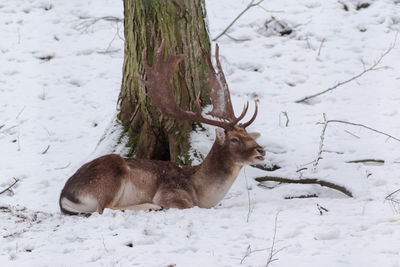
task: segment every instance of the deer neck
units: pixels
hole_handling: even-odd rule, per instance
[[[198,200],[198,206],[202,208],[209,208],[214,206],[220,202],[226,195],[239,173],[242,167],[242,165],[235,163],[226,147],[222,146],[215,142],[212,148],[206,158],[200,165],[193,177],[193,181],[196,189]]]

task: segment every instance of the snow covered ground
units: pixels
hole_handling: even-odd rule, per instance
[[[235,108],[240,111],[245,99],[259,98],[260,114],[250,130],[261,132],[260,142],[267,150],[267,164],[277,164],[282,168],[274,172],[266,172],[250,167],[245,168],[224,200],[214,209],[169,210],[160,212],[121,212],[107,211],[102,215],[95,214],[88,218],[61,215],[59,211],[58,196],[66,180],[83,163],[104,153],[110,140],[97,145],[115,118],[123,57],[123,25],[119,21],[93,19],[108,16],[123,18],[122,1],[101,0],[89,1],[2,0],[0,6],[0,191],[12,183],[14,177],[20,180],[10,191],[0,195],[0,266],[266,266],[273,244],[273,262],[268,266],[400,266],[400,217],[394,204],[384,199],[388,194],[400,188],[400,142],[364,128],[337,123],[329,123],[325,133],[322,157],[315,168],[312,163],[318,156],[323,118],[359,123],[400,138],[400,41],[380,62],[376,71],[368,72],[358,78],[312,100],[307,104],[294,102],[305,96],[320,92],[355,76],[371,66],[394,44],[396,34],[400,29],[400,2],[396,0],[364,1],[270,0],[248,10],[219,41],[221,59],[230,87]],[[211,38],[216,37],[248,5],[249,1],[207,0],[207,9]],[[262,187],[251,178],[269,175],[293,178],[308,177],[320,178],[347,187],[355,197],[350,198],[337,191],[313,185],[292,185],[267,183]],[[206,154],[213,141],[213,129],[209,128],[208,134],[192,134],[193,146]],[[346,163],[351,160],[384,159],[384,163]],[[318,198],[284,198],[317,193]]]

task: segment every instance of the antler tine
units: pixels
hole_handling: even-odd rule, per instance
[[[233,109],[230,97],[229,88],[226,81],[221,65],[219,58],[219,48],[217,43],[216,45],[215,52],[215,56],[217,71],[215,70],[211,61],[210,55],[203,49],[203,53],[207,64],[210,70],[209,82],[211,89],[211,97],[213,108],[211,112],[207,113],[207,115],[211,115],[218,118],[225,120],[230,121],[230,122],[236,119]]]
[[[247,122],[239,125],[240,127],[245,128],[252,124],[256,118],[258,111],[258,106],[257,101],[253,101],[255,102],[255,111],[251,119]]]
[[[247,101],[242,111],[242,112],[239,117],[234,120],[230,122],[230,126],[231,124],[232,126],[237,124],[241,119],[243,119],[247,112],[249,104],[249,102]]]

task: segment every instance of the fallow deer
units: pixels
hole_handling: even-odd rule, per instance
[[[249,133],[245,130],[255,119],[257,115],[257,102],[254,114],[248,122],[242,124],[238,124],[246,114],[248,107],[248,102],[239,117],[235,117],[231,103],[229,89],[222,70],[218,54],[218,46],[216,46],[216,61],[218,73],[214,69],[208,54],[206,58],[210,71],[211,96],[213,104],[213,110],[208,114],[219,119],[215,120],[201,116],[199,94],[195,102],[196,112],[184,111],[177,105],[173,92],[172,78],[175,68],[185,56],[181,54],[174,57],[170,51],[165,61],[163,60],[164,52],[164,41],[160,46],[155,48],[153,66],[148,66],[144,50],[142,55],[145,73],[148,79],[142,81],[146,87],[152,105],[158,108],[161,113],[182,121],[188,120],[216,126],[216,139],[210,151],[202,163],[196,166],[183,166],[177,163],[134,158],[124,158],[115,154],[105,155],[83,165],[66,183],[61,193],[59,201],[61,211],[67,214],[91,213],[96,212],[102,213],[105,208],[116,210],[158,210],[164,208],[177,208],[182,209],[197,206],[201,208],[211,208],[221,201],[228,191],[238,175],[242,167],[247,164],[256,164],[262,162],[265,151],[255,140],[258,134]]]

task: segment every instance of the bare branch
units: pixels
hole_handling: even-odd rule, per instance
[[[307,195],[291,196],[287,196],[283,198],[287,199],[291,199],[300,198],[300,199],[307,198],[318,198],[318,195],[316,194],[305,194]]]
[[[10,191],[11,188],[21,180],[14,178],[13,179],[15,180],[12,184],[2,191],[1,190],[0,194],[6,193],[4,192]]]
[[[270,181],[283,183],[304,184],[317,184],[323,187],[327,187],[341,192],[346,195],[350,197],[353,197],[351,191],[343,186],[335,184],[334,183],[319,179],[315,178],[290,179],[290,178],[271,176],[265,176],[263,177],[259,177],[254,179],[259,182]]]
[[[315,171],[320,159],[322,159],[322,154],[324,143],[325,134],[328,123],[326,119],[326,115],[327,114],[323,113],[324,125],[320,138],[320,142],[319,149],[317,156],[317,159],[314,161],[313,166],[313,170]]]
[[[268,250],[266,249],[259,249],[253,250],[251,249],[251,245],[249,245],[246,250],[246,252],[244,256],[242,258],[240,262],[240,264],[243,264],[244,260],[253,253]]]
[[[288,113],[286,111],[282,111],[279,116],[279,125],[281,122],[281,114],[283,114],[286,119],[285,127],[288,127],[290,120],[288,116]]]
[[[324,126],[320,137],[320,141],[319,150],[317,155],[317,159],[312,162],[313,164],[313,171],[315,171],[320,159],[322,159],[322,153],[325,152],[331,152],[329,151],[323,150],[325,134],[327,127],[329,123],[339,123],[346,124],[354,126],[362,127],[388,137],[390,139],[396,140],[396,141],[400,142],[400,138],[395,137],[391,135],[381,131],[362,124],[350,122],[339,120],[326,120],[326,116],[325,113],[323,114],[324,122],[320,122],[317,124],[323,124]],[[354,163],[367,162],[367,161],[371,162],[384,163],[384,160],[365,159],[367,160],[351,161],[346,162],[349,163]]]
[[[358,160],[346,161],[346,163],[365,163],[372,162],[379,163],[383,163],[386,161],[379,159],[362,159]]]
[[[212,40],[212,41],[216,41],[228,31],[240,17],[250,9],[255,6],[257,6],[262,2],[265,0],[260,0],[256,2],[255,0],[251,0],[251,1],[245,9],[229,24],[219,35]]]
[[[40,153],[42,154],[46,154],[50,147],[50,145],[48,145],[46,149],[42,152]]]
[[[397,141],[400,142],[400,138],[395,137],[391,135],[381,131],[362,124],[350,122],[339,120],[328,120],[326,123],[326,124],[331,123],[339,123],[351,125],[355,126],[362,127],[375,132],[381,134]]]
[[[385,200],[390,202],[388,203],[392,204],[391,205],[394,211],[398,213],[400,212],[400,197],[397,195],[400,193],[400,189],[398,189],[396,190],[385,197]]]
[[[249,218],[251,214],[252,209],[251,206],[250,194],[247,178],[247,176],[244,168],[245,179],[247,192],[248,202],[248,211],[246,220],[247,224],[249,222]]]
[[[344,131],[349,134],[358,139],[360,139],[360,137],[346,130]]]
[[[281,250],[275,251],[274,248],[276,239],[277,227],[277,223],[279,212],[277,212],[275,216],[274,227],[274,232],[271,246],[269,255],[267,259],[267,262],[265,266],[268,267],[270,263],[277,260],[278,259],[274,258],[275,254]]]
[[[365,68],[365,66],[364,65],[364,70],[358,74],[344,81],[340,82],[333,86],[321,92],[308,96],[305,97],[294,102],[296,103],[300,103],[308,101],[308,100],[316,97],[331,91],[343,85],[355,80],[360,77],[367,73],[372,71],[376,71],[383,68],[380,66],[379,65],[385,56],[386,56],[392,51],[396,44],[398,33],[397,33],[394,41],[384,53],[376,60],[374,64],[372,64],[369,68]],[[383,67],[386,68],[388,67]]]
[[[317,57],[321,56],[320,55],[321,50],[326,39],[324,37],[321,41],[321,42],[318,52]]]

